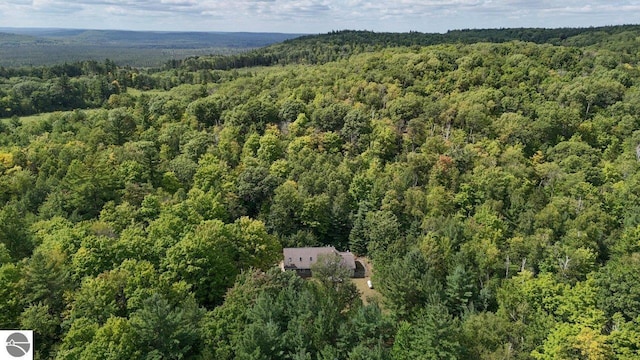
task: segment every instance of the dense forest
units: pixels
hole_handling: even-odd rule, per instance
[[[437,35],[442,41],[423,43],[426,34],[413,33],[396,35],[346,31],[297,39],[233,57],[195,57],[154,69],[139,69],[92,61],[48,67],[0,68],[0,218],[0,328],[34,329],[38,359],[639,359],[640,350],[640,26],[606,28],[545,30],[537,29],[470,30]],[[369,258],[378,296],[363,299],[352,281],[340,271],[306,280],[278,268],[283,247],[326,245]]]

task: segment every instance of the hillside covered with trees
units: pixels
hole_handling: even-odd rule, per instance
[[[192,32],[146,31],[98,30],[45,28],[10,28],[0,27],[0,66],[11,67],[26,66],[50,66],[67,62],[98,61],[106,58],[123,66],[152,67],[160,66],[169,59],[182,59],[196,55],[215,54],[234,54],[266,46],[299,36],[298,34],[232,32]]]
[[[387,34],[340,32],[293,40],[242,55],[191,58],[155,69],[122,68],[111,62],[86,62],[49,67],[0,69],[0,185],[0,328],[34,328],[38,358],[82,359],[638,359],[640,351],[640,27],[626,26],[610,28],[543,30],[538,29],[466,31],[437,35],[449,40],[422,44],[425,34]],[[278,268],[284,247],[327,245],[369,257],[374,267],[373,281],[381,296],[364,302],[350,279],[334,276],[305,280]]]

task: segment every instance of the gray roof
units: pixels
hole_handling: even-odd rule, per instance
[[[349,269],[355,270],[356,267],[355,262],[355,258],[353,254],[349,252],[340,252],[339,255],[341,255],[343,259],[342,264],[346,266]]]
[[[284,269],[310,269],[313,263],[317,262],[318,255],[330,254],[334,253],[340,255],[343,259],[342,263],[349,269],[355,269],[355,262],[353,254],[349,252],[338,252],[334,247],[331,246],[327,247],[315,247],[293,248],[283,248],[284,262]]]

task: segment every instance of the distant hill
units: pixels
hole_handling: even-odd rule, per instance
[[[470,30],[453,30],[446,33],[422,33],[418,32],[400,33],[380,33],[368,31],[356,31],[352,30],[336,31],[325,34],[302,36],[234,56],[215,56],[184,59],[181,64],[190,70],[201,68],[210,69],[226,69],[246,67],[291,64],[322,64],[351,56],[358,53],[376,51],[386,47],[409,46],[424,46],[455,43],[470,44],[481,42],[498,43],[513,41],[519,41],[546,44],[583,47],[592,46],[602,46],[609,47],[613,44],[618,47],[610,50],[626,52],[635,51],[637,44],[634,39],[640,36],[640,24],[602,27],[545,29],[541,28],[474,29]],[[627,41],[621,38],[628,37]]]
[[[7,47],[28,46],[36,45],[49,44],[55,44],[59,42],[52,39],[41,38],[34,36],[23,34],[19,34],[7,32],[0,28],[0,52]]]
[[[234,54],[280,42],[300,36],[300,34],[229,32],[162,32],[107,30],[58,29],[30,28],[0,28],[0,66],[29,66],[48,65],[85,60],[103,60],[108,58],[121,65],[142,66],[148,67],[160,65],[171,59],[180,59],[190,56],[210,54]]]

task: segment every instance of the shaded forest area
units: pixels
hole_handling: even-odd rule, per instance
[[[146,70],[95,62],[31,68],[3,68],[1,74],[0,189],[0,328],[34,328],[39,358],[72,359],[635,359],[640,357],[640,82],[640,27],[547,30],[515,29],[450,32],[457,40],[422,45],[424,34],[380,34],[347,31],[292,40],[237,57],[201,57]],[[327,245],[370,257],[374,267],[373,281],[381,296],[363,303],[353,283],[341,273],[305,280],[277,269],[282,247]],[[266,54],[271,61],[251,64],[238,59]],[[29,121],[19,116],[66,109]]]

